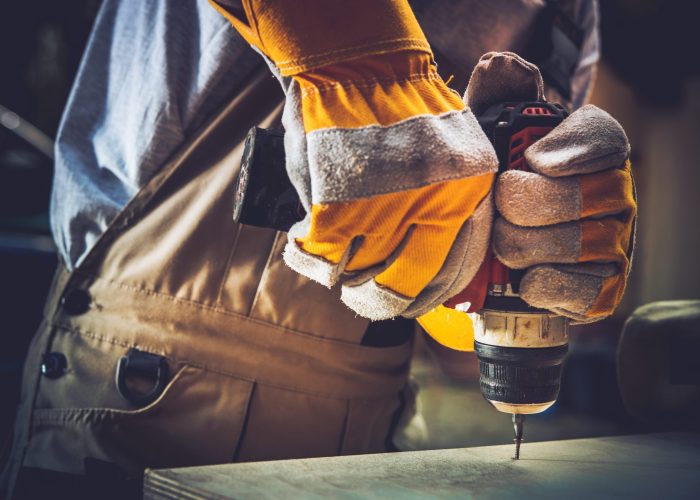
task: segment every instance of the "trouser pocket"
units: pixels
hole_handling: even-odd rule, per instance
[[[253,384],[249,381],[209,370],[203,367],[166,358],[167,373],[161,387],[147,399],[125,397],[124,386],[120,389],[117,374],[120,360],[124,371],[124,361],[136,347],[123,345],[105,339],[63,331],[56,333],[50,352],[65,358],[63,373],[55,378],[42,377],[30,423],[30,436],[24,465],[78,474],[85,473],[85,461],[98,460],[114,463],[129,474],[138,474],[146,467],[172,467],[230,462],[233,458],[246,415]],[[149,394],[157,385],[156,380],[140,380],[126,381],[126,396]],[[148,369],[140,373],[148,376]],[[141,348],[136,352],[148,352]]]

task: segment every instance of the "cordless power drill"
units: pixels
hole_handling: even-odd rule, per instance
[[[517,294],[523,271],[511,270],[504,266],[489,249],[485,259],[475,277],[466,289],[445,303],[445,306],[471,313],[474,329],[474,348],[480,364],[480,387],[484,398],[499,411],[512,414],[515,434],[515,459],[519,458],[525,415],[539,413],[550,407],[556,400],[559,392],[563,362],[567,352],[569,320],[545,310],[531,307]],[[286,231],[306,215],[286,172],[282,131],[256,128],[247,135],[235,197],[234,219],[240,223]],[[547,133],[565,118],[566,113],[560,105],[541,102],[510,102],[492,106],[477,119],[496,150],[499,161],[499,171],[528,168],[523,155],[525,149]]]

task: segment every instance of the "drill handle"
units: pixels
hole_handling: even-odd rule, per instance
[[[566,117],[567,113],[560,105],[542,102],[501,103],[490,108],[478,118],[480,125],[494,146],[499,162],[499,173],[509,170],[531,170],[525,160],[524,153],[527,148],[548,133]],[[525,271],[511,270],[498,260],[489,246],[481,266],[472,280],[464,290],[446,302],[445,307],[465,309],[469,312],[478,312],[483,308],[489,292],[498,289],[504,290],[510,285],[511,292],[517,296],[520,280]]]

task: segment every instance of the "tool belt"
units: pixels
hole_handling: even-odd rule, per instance
[[[151,468],[385,451],[388,434],[408,375],[412,341],[384,348],[361,345],[368,323],[343,306],[336,294],[288,270],[280,257],[287,235],[234,223],[232,217],[235,184],[245,133],[253,125],[271,126],[279,114],[281,94],[264,66],[259,69],[228,105],[143,188],[114,221],[74,272],[58,269],[45,309],[45,317],[31,345],[26,363],[11,460],[3,475],[3,488],[7,488],[22,466],[83,475],[93,462],[115,464],[128,475],[139,475],[146,466]]]

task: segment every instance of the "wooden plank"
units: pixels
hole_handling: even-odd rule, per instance
[[[531,443],[524,444],[521,461],[512,460],[513,446],[502,446],[249,463],[146,471],[144,497],[148,499],[177,498],[237,499],[344,498],[408,499],[429,498],[568,498],[596,499],[603,498],[700,498],[700,434],[667,433]]]

